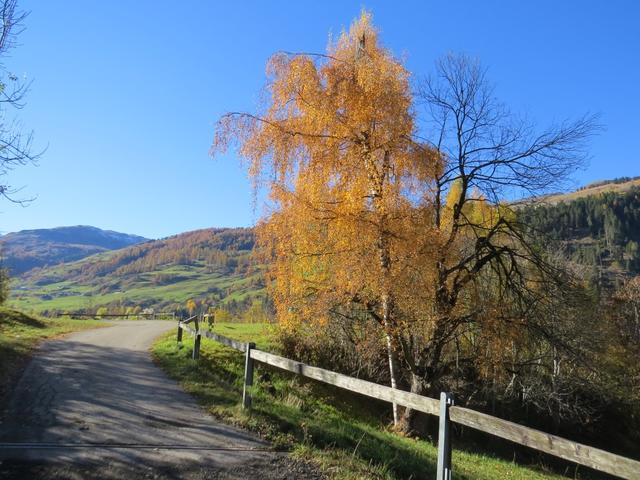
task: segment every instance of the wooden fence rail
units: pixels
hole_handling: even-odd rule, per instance
[[[453,396],[448,393],[443,393],[440,400],[411,393],[316,367],[256,349],[254,343],[243,343],[209,331],[199,331],[197,318],[191,317],[188,321],[194,321],[196,329],[186,325],[186,321],[178,322],[178,342],[182,339],[182,329],[195,336],[198,352],[201,335],[246,354],[245,355],[245,384],[243,394],[243,407],[247,408],[251,406],[250,388],[253,383],[253,362],[255,361],[360,394],[411,408],[431,415],[440,416],[440,428],[438,446],[438,480],[451,480],[451,439],[449,433],[449,422],[454,422],[572,462],[628,480],[640,480],[640,462],[599,449],[575,442],[470,409],[453,405]],[[194,359],[198,358],[194,347]]]

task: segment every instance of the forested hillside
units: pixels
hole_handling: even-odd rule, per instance
[[[252,257],[254,238],[252,229],[211,229],[189,232],[171,237],[89,257],[80,261],[49,268],[35,269],[13,282],[13,291],[10,303],[21,308],[47,313],[62,311],[80,311],[95,312],[99,310],[120,313],[139,311],[144,308],[173,311],[222,307],[226,312],[239,313],[254,307],[254,312],[262,312],[263,282],[259,266],[253,266]]]
[[[552,205],[544,204],[522,210],[524,222],[535,230],[560,242],[569,259],[592,268],[593,272],[605,283],[609,284],[621,276],[640,273],[640,186],[633,185],[623,191],[610,191],[559,202]]]
[[[87,226],[73,226],[48,229],[25,230],[8,234],[0,238],[0,254],[2,255],[4,267],[8,268],[11,275],[18,275],[34,268],[56,265],[63,262],[72,262],[97,253],[118,249],[148,241],[144,237],[100,229],[95,227]]]

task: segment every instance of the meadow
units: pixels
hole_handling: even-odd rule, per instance
[[[17,279],[13,286],[13,294],[7,305],[27,311],[41,312],[46,310],[75,311],[84,309],[91,310],[99,306],[116,304],[150,306],[162,309],[169,305],[184,305],[189,298],[215,298],[222,305],[264,297],[264,288],[255,285],[262,276],[258,271],[251,274],[208,270],[202,261],[191,265],[168,265],[159,267],[150,272],[136,273],[121,276],[116,279],[106,276],[87,281],[83,279],[65,279],[65,270],[70,267],[64,265],[48,269],[50,281],[45,283],[38,277],[26,277]],[[160,285],[157,280],[159,275],[180,280]]]

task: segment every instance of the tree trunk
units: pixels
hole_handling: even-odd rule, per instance
[[[393,314],[394,300],[390,291],[391,275],[391,258],[389,240],[389,234],[387,230],[387,212],[383,199],[385,183],[389,180],[390,165],[389,160],[390,153],[385,151],[379,171],[370,152],[368,144],[365,144],[363,155],[371,184],[371,195],[373,202],[373,209],[378,220],[377,253],[381,271],[382,283],[381,295],[382,321],[385,333],[391,387],[395,389],[399,387],[400,369],[398,358],[395,325]],[[398,405],[393,402],[393,414],[394,426],[398,427],[400,419]]]
[[[402,432],[406,434],[413,434],[417,433],[423,435],[429,432],[431,417],[411,408],[405,408],[400,422],[399,429]],[[412,372],[411,375],[411,384],[410,391],[412,393],[434,397],[434,392],[431,391],[431,384],[424,379],[423,377]]]
[[[443,373],[440,367],[442,353],[446,340],[442,331],[443,327],[446,322],[441,322],[434,333],[431,347],[428,352],[414,353],[413,365],[411,373],[411,393],[435,398],[439,398],[439,381]],[[428,433],[430,416],[417,415],[420,413],[407,407],[404,411],[399,430],[407,434],[414,433],[419,433],[423,434]],[[423,423],[418,419],[424,419]]]
[[[383,278],[383,284],[388,284],[384,288],[381,296],[382,318],[385,335],[389,367],[390,383],[391,387],[395,389],[399,387],[399,382],[400,370],[397,349],[397,342],[394,336],[398,333],[394,331],[393,310],[393,297],[389,292],[388,285],[390,273],[390,257],[388,243],[385,232],[381,231],[379,241],[379,257]],[[394,426],[398,426],[400,419],[398,405],[393,402],[393,414]]]
[[[391,328],[391,320],[390,316],[391,308],[389,296],[385,294],[382,300],[383,319],[385,330],[385,334],[387,346],[387,352],[389,367],[390,381],[391,387],[395,389],[398,388],[399,365],[395,342],[392,335]],[[394,426],[398,426],[400,419],[398,405],[395,403],[392,403]]]

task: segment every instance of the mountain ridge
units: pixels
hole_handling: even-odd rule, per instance
[[[78,260],[97,253],[118,249],[145,242],[150,240],[142,236],[101,229],[96,227],[84,225],[58,227],[46,229],[31,229],[8,233],[0,237],[0,252],[4,259],[4,266],[9,269],[11,275],[20,275],[34,268],[40,268]]]
[[[555,205],[561,202],[568,202],[582,198],[600,195],[611,192],[617,193],[621,194],[635,187],[640,187],[640,177],[623,177],[609,180],[597,181],[592,182],[569,192],[563,192],[553,193],[536,198],[534,203],[539,203]]]

